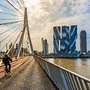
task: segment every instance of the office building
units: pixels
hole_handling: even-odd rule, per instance
[[[69,27],[70,26],[62,26],[62,31],[61,28],[58,26],[53,28],[53,33],[54,31],[53,35],[53,39],[54,49],[54,53],[57,54],[61,53],[64,54],[71,54],[76,53],[76,46],[77,32],[77,25],[73,25],[73,27],[72,25],[70,30]]]
[[[85,32],[84,30],[80,32],[80,54],[86,54],[87,52],[87,43],[86,34],[86,30]]]
[[[54,27],[53,28],[53,50],[55,54],[58,54],[60,51],[60,37],[61,39],[60,34],[60,27],[58,26]]]
[[[46,38],[44,41],[42,37],[42,55],[46,56],[47,54],[48,56],[48,43]]]
[[[73,25],[72,27],[71,25],[70,34],[70,40],[69,43],[70,41],[69,49],[69,53],[76,53],[76,45],[77,33],[77,25]]]
[[[60,40],[60,52],[63,53],[68,53],[69,41],[69,27],[67,26],[62,26],[62,35],[61,33],[62,37]]]

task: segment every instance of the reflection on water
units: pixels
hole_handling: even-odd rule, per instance
[[[90,59],[89,58],[87,59],[69,59],[55,58],[56,59],[52,58],[53,59],[50,58],[46,60],[48,60],[48,61],[56,64],[70,70],[79,74],[85,77],[90,79],[90,71],[89,73],[90,69]]]

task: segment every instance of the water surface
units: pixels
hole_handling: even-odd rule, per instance
[[[90,58],[86,59],[88,58],[84,59],[86,58],[80,59],[69,59],[55,58],[56,59],[52,58],[48,58],[50,59],[45,59],[48,60],[50,62],[54,63],[67,69],[74,72],[87,78],[90,79]]]

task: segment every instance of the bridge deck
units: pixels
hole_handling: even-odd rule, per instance
[[[10,78],[6,80],[5,81],[2,85],[1,83],[0,90],[56,90],[55,88],[48,77],[47,76],[43,70],[34,58],[32,56],[28,58],[24,58],[23,62],[24,61],[25,61],[23,65],[22,65],[16,70],[17,71],[13,70],[10,72],[15,71],[14,74],[13,72],[11,77],[12,78]],[[16,65],[12,65],[12,69],[18,65],[18,64]],[[17,64],[19,61],[18,59],[18,61]]]

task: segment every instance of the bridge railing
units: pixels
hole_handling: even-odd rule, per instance
[[[35,56],[35,58],[38,62],[48,75],[50,77],[60,90],[90,90],[90,80],[86,78],[71,71],[64,68],[53,63],[51,63],[48,61],[47,61],[40,57]]]

